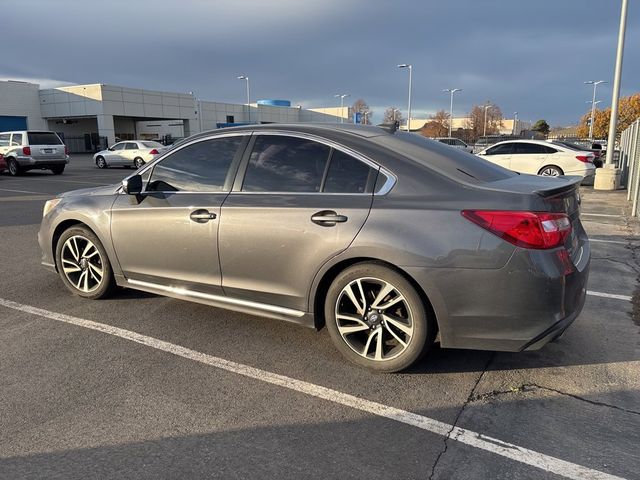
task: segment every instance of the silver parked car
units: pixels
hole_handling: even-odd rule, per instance
[[[473,153],[473,148],[468,145],[463,141],[457,138],[453,137],[438,137],[434,139],[445,144],[464,151],[469,153]]]
[[[44,265],[59,274],[65,286],[79,296],[96,299],[110,295],[116,285],[298,323],[319,329],[325,324],[338,350],[353,363],[380,371],[398,371],[414,363],[438,337],[442,347],[516,351],[536,349],[560,335],[578,316],[585,300],[590,258],[589,243],[579,217],[578,177],[541,177],[517,174],[466,153],[416,135],[357,125],[274,124],[226,129],[194,135],[116,185],[69,192],[47,202],[38,237]]]
[[[68,150],[60,138],[55,132],[45,131],[26,131],[0,132],[0,154],[5,157],[9,173],[15,177],[29,170],[40,169],[51,170],[54,174],[58,175],[63,173],[66,165],[69,161]]]
[[[110,166],[122,166],[139,168],[152,160],[158,155],[168,148],[158,142],[146,140],[132,140],[130,141],[124,141],[117,143],[105,150],[100,151],[93,156],[95,162],[98,168],[106,168]]]

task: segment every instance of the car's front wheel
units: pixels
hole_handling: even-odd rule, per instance
[[[115,285],[112,269],[105,250],[97,236],[89,228],[82,226],[74,226],[63,232],[56,246],[56,264],[60,275],[66,287],[75,294],[86,298],[97,299],[106,297],[113,292]]]
[[[105,157],[99,156],[96,159],[96,166],[101,169],[107,168],[107,164],[104,158]]]
[[[424,354],[435,338],[436,329],[434,320],[429,314],[420,295],[407,279],[397,272],[381,264],[371,263],[361,263],[349,267],[338,275],[329,288],[325,301],[325,321],[331,337],[338,350],[348,359],[354,363],[372,370],[387,372],[393,372],[405,369],[414,363]]]

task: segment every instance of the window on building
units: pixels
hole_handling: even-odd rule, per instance
[[[226,123],[235,123],[235,120],[233,115],[227,115],[226,118]]]

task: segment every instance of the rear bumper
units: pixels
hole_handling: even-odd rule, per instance
[[[33,157],[21,156],[17,156],[16,160],[19,166],[23,168],[45,168],[53,166],[65,165],[69,163],[69,157],[63,158],[57,158],[37,159]]]
[[[579,316],[585,302],[590,260],[589,242],[585,240],[569,261],[561,253],[563,249],[540,251],[517,249],[505,267],[497,270],[477,269],[433,269],[405,268],[408,273],[421,285],[432,303],[437,319],[442,347],[516,352],[524,350],[535,350],[557,337]],[[567,262],[571,262],[573,272],[567,273]]]

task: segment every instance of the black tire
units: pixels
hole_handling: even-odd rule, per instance
[[[85,298],[94,299],[105,298],[112,294],[116,287],[113,271],[106,252],[102,244],[96,235],[88,228],[84,226],[73,226],[62,233],[56,246],[55,258],[58,271],[63,282],[68,289],[74,294]],[[85,270],[91,272],[91,267],[86,268],[82,267],[82,261],[75,262],[77,267],[81,270],[71,273],[65,273],[63,266],[69,266],[73,268],[73,261],[70,265],[66,257],[63,264],[63,249],[65,254],[73,251],[64,246],[74,236],[77,243],[75,244],[79,254],[85,255],[81,251],[83,247],[81,239],[87,240],[93,244],[99,255],[99,262],[96,261],[95,254],[91,254],[92,250],[88,252],[93,259],[93,265],[98,265],[102,271],[101,281],[97,283],[97,287],[85,292],[74,283]],[[78,283],[78,285],[83,285],[82,279]]]
[[[52,173],[55,175],[60,175],[64,172],[65,168],[65,165],[61,165],[63,166],[55,166],[51,168]]]
[[[140,157],[136,157],[134,160],[134,167],[138,169],[145,165],[145,161],[141,158]]]
[[[564,174],[563,170],[559,167],[555,165],[548,165],[543,167],[542,167],[538,173],[538,175],[545,176],[557,176],[564,175]],[[544,173],[547,172],[549,173]]]
[[[22,175],[23,171],[23,170],[19,165],[15,159],[11,158],[7,160],[7,169],[10,175],[14,176],[18,176]]]
[[[435,320],[426,308],[422,298],[411,283],[400,273],[382,264],[369,262],[356,264],[339,273],[330,286],[325,299],[325,317],[327,328],[334,344],[340,353],[351,362],[374,371],[385,372],[394,372],[406,369],[422,357],[433,343],[437,329]],[[358,282],[365,297],[363,315],[357,312],[354,301],[350,300],[346,290]],[[337,312],[344,313],[345,308],[354,310],[350,317],[359,317],[354,324],[350,319],[346,325],[342,314],[338,320]],[[411,336],[395,327],[404,310],[407,323],[402,322],[405,328],[411,327]],[[394,289],[377,302],[373,299],[384,289],[384,285]],[[361,330],[343,335],[340,330],[353,326]],[[381,306],[390,302],[394,306],[381,310],[376,310],[375,303]],[[376,360],[378,335],[380,335],[380,358]],[[402,296],[402,301],[395,303],[391,301]],[[388,318],[394,319],[395,323],[389,323]],[[376,294],[376,281],[380,286]],[[374,347],[374,351],[370,352],[370,345]],[[405,342],[399,344],[399,337]],[[376,346],[371,338],[375,338]],[[395,339],[391,336],[395,332]]]
[[[96,166],[101,169],[109,168],[104,158],[105,157],[99,156],[97,157],[96,158]]]

